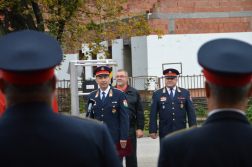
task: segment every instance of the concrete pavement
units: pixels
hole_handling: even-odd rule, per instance
[[[159,138],[155,139],[153,139],[150,137],[142,137],[144,138],[137,139],[137,151],[138,167],[157,167],[158,158],[159,152]],[[125,163],[125,159],[124,158],[123,165],[125,167],[126,167]]]

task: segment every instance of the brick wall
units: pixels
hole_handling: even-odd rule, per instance
[[[150,12],[155,6],[158,2],[158,0],[128,0],[128,2],[122,5],[124,9],[125,13],[129,13],[133,14],[131,13],[145,12],[150,13]]]
[[[147,20],[150,27],[153,28],[157,28],[161,30],[163,30],[164,35],[165,34],[168,34],[168,19],[149,19]],[[156,33],[152,33],[153,35]]]
[[[234,17],[230,18],[201,18],[181,19],[175,19],[175,34],[187,34],[206,33],[215,33],[234,32],[250,32],[251,30],[251,17]]]
[[[127,4],[123,4],[126,13],[134,13],[143,12],[157,14],[172,14],[176,13],[181,14],[192,13],[197,14],[204,13],[204,15],[197,18],[197,16],[181,18],[180,19],[174,18],[174,24],[170,26],[174,28],[169,30],[169,18],[165,19],[161,17],[158,17],[154,19],[148,19],[148,22],[151,28],[157,28],[163,30],[163,34],[169,34],[170,31],[176,34],[183,34],[206,33],[213,33],[236,32],[247,32],[251,31],[251,16],[243,16],[241,12],[248,11],[252,11],[252,0],[204,0],[206,1],[198,0],[128,0]],[[222,13],[232,12],[236,12],[239,17],[232,17],[228,15],[224,17],[212,17],[211,13],[215,12]]]
[[[243,11],[252,11],[252,1],[250,0],[231,0],[233,1],[227,0],[204,0],[206,1],[198,0],[175,0],[177,1],[171,0],[158,0],[160,1],[156,3],[159,5],[155,5],[155,7],[151,9],[151,13],[187,13],[208,12],[222,12]]]

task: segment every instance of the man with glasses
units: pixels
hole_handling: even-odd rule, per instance
[[[160,142],[167,134],[181,129],[186,128],[186,113],[188,117],[188,122],[190,127],[196,124],[196,117],[194,109],[193,104],[190,98],[190,92],[187,90],[176,86],[178,80],[176,76],[180,73],[175,69],[170,68],[163,71],[163,75],[165,76],[165,87],[158,90],[153,93],[151,104],[150,120],[149,127],[149,133],[151,134],[151,138],[156,139],[157,137],[157,114],[159,111],[159,132]]]
[[[116,76],[116,88],[117,88],[125,92],[127,98],[129,111],[129,118],[130,124],[129,133],[129,137],[131,140],[132,147],[133,151],[133,154],[126,156],[126,167],[137,167],[137,159],[136,150],[137,144],[136,137],[139,138],[143,137],[143,131],[145,118],[144,117],[143,105],[142,104],[140,95],[138,91],[134,88],[127,84],[128,78],[128,73],[125,69],[121,69],[117,71]],[[137,130],[136,132],[135,126],[137,126]]]

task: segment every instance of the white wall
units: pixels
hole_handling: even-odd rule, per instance
[[[165,35],[162,39],[158,39],[157,35],[153,35],[141,37],[134,37],[131,39],[132,51],[132,76],[139,76],[143,75],[156,76],[160,77],[163,75],[162,64],[165,63],[182,63],[182,67],[182,75],[197,75],[201,74],[202,67],[198,65],[197,58],[197,53],[201,45],[207,41],[219,38],[227,38],[238,39],[246,42],[252,44],[252,32],[242,32],[240,33],[224,33],[202,34],[193,34],[171,35]],[[173,65],[170,66],[166,65],[165,68],[178,68],[180,65],[175,66]],[[179,69],[179,73],[181,70]]]
[[[151,75],[147,72],[149,72],[148,67],[148,61],[149,63],[148,56],[149,54],[147,53],[148,51],[147,45],[148,37],[144,36],[142,37],[135,37],[131,38],[131,42],[132,60],[132,77],[138,76],[142,76]]]
[[[73,60],[77,60],[78,56],[78,54],[66,54],[66,56],[64,62],[63,61],[61,67],[60,65],[61,70],[57,70],[56,73],[58,80],[70,80],[70,74],[67,73],[68,68],[69,64],[70,61]]]

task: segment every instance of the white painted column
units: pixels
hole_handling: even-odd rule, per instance
[[[93,78],[93,71],[92,66],[87,66],[83,67],[85,68],[85,80],[91,80],[89,79]],[[88,52],[91,50],[89,49],[87,44],[82,44],[82,53],[84,53],[86,57],[86,52]],[[92,56],[89,56],[87,60],[92,60]]]

